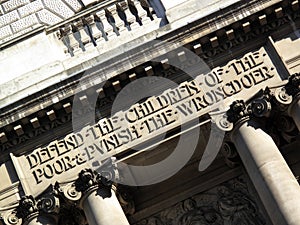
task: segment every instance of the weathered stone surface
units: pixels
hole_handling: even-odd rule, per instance
[[[12,30],[16,33],[21,31],[27,28],[34,28],[34,26],[39,24],[39,22],[35,14],[32,14],[17,21],[11,24]]]
[[[74,13],[68,6],[61,1],[45,0],[43,0],[43,2],[46,8],[55,13],[63,18],[68,18],[75,14]]]
[[[34,13],[44,8],[43,3],[42,5],[42,0],[37,0],[35,1],[30,3],[22,7],[18,8],[18,11],[21,17],[24,17]]]
[[[0,17],[0,25],[1,27],[13,22],[18,20],[20,18],[17,11],[12,11],[12,12],[5,14],[4,15]]]
[[[228,0],[224,1],[220,0],[213,0],[215,1],[205,0],[201,1],[195,0],[190,0],[188,1],[181,1],[179,2],[183,4],[173,5],[168,9],[166,9],[166,15],[169,22],[173,22],[178,20],[182,18],[187,22],[191,22],[197,19],[203,18],[204,17],[220,9],[228,7],[228,6],[238,2],[242,0]]]
[[[213,225],[221,225],[229,224],[236,225],[240,224],[255,225],[265,225],[266,223],[260,210],[252,195],[251,194],[243,177],[227,182],[203,193],[194,196],[179,203],[152,216],[151,217],[137,223],[135,225],[165,225],[169,224],[176,225],[208,224]]]
[[[64,0],[73,10],[77,12],[78,10],[79,12],[82,7],[78,1],[76,0]]]
[[[30,3],[30,0],[10,0],[2,4],[3,8],[4,8],[5,12],[8,12],[13,10],[19,7],[27,4]]]
[[[39,20],[40,21],[44,24],[50,25],[61,22],[63,20],[55,14],[46,9],[44,9],[36,13],[37,16]]]
[[[8,36],[12,35],[12,31],[9,25],[8,25],[4,27],[1,27],[0,30],[0,39],[2,39]]]

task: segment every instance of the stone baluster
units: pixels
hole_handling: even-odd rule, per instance
[[[73,47],[71,45],[69,35],[69,31],[64,30],[66,29],[60,28],[58,34],[59,39],[61,39],[61,40],[66,47],[64,48],[64,52],[67,53],[69,53],[71,57],[74,56],[73,49]]]
[[[114,32],[113,27],[108,21],[106,15],[105,10],[100,10],[100,11],[96,13],[97,17],[101,20],[104,30],[104,31],[107,35],[108,40],[112,39],[116,37],[117,37],[116,33]]]
[[[87,24],[91,29],[92,35],[95,41],[96,41],[102,37],[102,35],[101,30],[97,28],[95,18],[95,16],[89,16],[85,18],[85,20]]]
[[[72,46],[74,50],[74,54],[84,51],[85,51],[85,48],[83,43],[81,39],[81,35],[79,31],[77,26],[73,24],[70,25],[71,34],[69,35],[70,39],[71,46]]]
[[[64,29],[65,32],[68,36],[70,43],[70,45],[73,50],[74,54],[79,51],[81,51],[80,49],[80,45],[78,41],[75,38],[73,32],[74,30],[71,25],[66,25],[66,27]]]
[[[85,28],[82,20],[79,20],[75,25],[79,33],[78,37],[78,41],[80,41],[82,43],[83,47],[81,47],[82,49],[83,50],[87,48],[91,45],[91,40],[89,35],[88,34],[87,28],[86,30]]]
[[[100,18],[96,15],[98,14],[94,14],[93,16],[94,20],[95,29],[99,31],[100,33],[100,38],[96,39],[96,43],[100,43],[104,41],[108,41],[107,33],[106,33],[104,29],[104,25]],[[97,33],[97,32],[98,31],[94,32]]]
[[[119,33],[121,34],[125,31],[127,31],[127,27],[126,29],[124,21],[120,18],[120,16],[118,14],[117,9],[117,5],[115,4],[110,6],[106,9],[110,12],[111,15],[114,19],[116,28],[117,28]]]
[[[82,192],[81,204],[86,216],[89,225],[103,225],[112,224],[125,225],[129,225],[128,221],[116,196],[115,191],[110,180],[115,176],[115,170],[110,170],[101,171],[101,175],[98,173],[90,169],[86,169],[80,172],[79,177],[75,183],[76,187],[76,190]]]
[[[151,21],[151,20],[148,16],[147,18],[147,13],[142,7],[140,1],[136,0],[128,0],[128,4],[130,4],[137,10],[137,14],[141,21],[143,25],[149,24]]]
[[[148,17],[152,20],[156,19],[158,17],[152,12],[154,11],[152,7],[150,5],[147,0],[140,0],[141,5],[143,9],[147,12],[147,17]]]
[[[97,28],[94,21],[94,17],[90,16],[87,17],[82,19],[82,23],[83,23],[84,30],[89,37],[91,42],[94,45],[92,46],[96,46],[96,40],[100,38],[101,36],[101,32]]]
[[[231,138],[248,173],[272,221],[274,225],[299,225],[300,217],[300,188],[298,183],[275,143],[269,135],[265,132],[256,118],[261,117],[268,116],[271,110],[268,96],[254,101],[247,106],[243,101],[237,101],[233,103],[227,113],[228,121],[234,124],[235,127],[231,134]]]
[[[288,84],[287,83],[285,90],[286,88],[287,93],[293,97],[293,100],[288,110],[289,115],[293,118],[296,125],[299,131],[300,131],[300,73],[298,73],[291,76],[290,76]]]
[[[140,27],[137,21],[136,20],[135,16],[131,13],[128,5],[126,1],[121,1],[123,2],[118,3],[118,5],[123,11],[126,17],[126,19],[129,24],[131,30],[135,30],[136,28]]]

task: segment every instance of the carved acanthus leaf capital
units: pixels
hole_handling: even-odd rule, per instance
[[[23,196],[19,202],[19,205],[17,209],[17,217],[22,219],[27,218],[32,215],[38,213],[38,210],[37,203],[33,196],[29,195],[31,196]]]
[[[257,94],[255,98],[247,103],[245,101],[241,100],[234,101],[231,105],[229,110],[227,112],[227,117],[228,121],[234,124],[234,125],[243,123],[253,117],[258,117],[256,118],[265,117],[269,117],[272,107],[271,108],[270,95],[270,91],[267,89],[263,91],[261,91]]]
[[[114,159],[107,159],[97,170],[97,171],[90,169],[90,168],[82,170],[79,174],[78,178],[75,182],[75,186],[77,191],[84,192],[88,191],[91,188],[96,187],[111,188],[114,181],[115,181],[120,178],[119,177],[118,171],[114,163],[113,162]]]
[[[18,218],[27,219],[33,216],[35,216],[42,212],[42,213],[46,213],[50,214],[54,213],[58,213],[60,208],[60,204],[58,196],[57,197],[58,194],[55,189],[51,186],[45,191],[45,193],[40,196],[36,199],[32,196],[23,196],[19,202],[19,206],[17,207],[17,211],[16,215]]]
[[[295,96],[299,94],[300,94],[300,73],[296,73],[294,74],[289,77],[289,81],[286,86],[287,87],[285,87],[288,94],[294,97]]]
[[[229,110],[227,112],[227,118],[229,122],[236,124],[245,120],[247,120],[250,118],[251,110],[243,100],[237,100],[232,103]]]

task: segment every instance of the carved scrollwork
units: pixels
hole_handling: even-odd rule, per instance
[[[233,124],[231,121],[230,123],[226,114],[221,114],[223,115],[213,116],[212,119],[216,124],[218,128],[224,131],[231,131],[233,128]]]
[[[82,195],[82,193],[77,190],[76,191],[76,187],[74,183],[69,183],[71,184],[67,184],[64,188],[63,191],[64,197],[65,197],[69,200],[73,201],[77,201],[81,199]]]
[[[40,211],[42,211],[46,213],[57,213],[59,212],[59,208],[60,204],[59,200],[56,196],[50,195],[46,196],[45,196],[40,199],[39,200],[37,204],[38,207]]]
[[[75,186],[77,191],[84,192],[93,187],[97,186],[107,188],[111,188],[114,181],[115,181],[120,178],[119,177],[118,171],[114,163],[113,162],[114,159],[108,159],[95,171],[89,168],[90,169],[85,169],[80,172],[78,178],[75,182]]]
[[[17,211],[8,211],[10,212],[6,212],[2,214],[1,215],[2,220],[3,218],[4,224],[11,225],[20,225],[22,224],[22,220],[17,216]]]
[[[79,178],[76,180],[75,185],[77,191],[84,192],[91,188],[100,184],[101,184],[101,178],[99,174],[91,169],[83,169],[79,174]]]
[[[16,214],[18,218],[27,218],[32,215],[38,213],[38,210],[37,203],[33,196],[29,195],[31,196],[23,196],[19,202],[19,205],[17,209],[17,214]]]
[[[58,194],[55,189],[51,186],[45,191],[45,193],[40,196],[36,199],[32,196],[23,196],[20,201],[15,214],[11,214],[14,216],[14,215],[17,217],[10,217],[11,219],[9,220],[13,221],[17,218],[26,220],[32,217],[36,216],[40,213],[52,214],[56,214],[59,213],[60,207],[60,202],[58,196]],[[14,223],[17,224],[19,223]]]
[[[271,109],[271,105],[270,100],[264,97],[262,98],[256,99],[251,102],[251,112],[252,112],[254,116],[259,117],[268,117],[270,113]]]
[[[125,188],[118,188],[117,193],[117,197],[123,210],[126,215],[133,215],[135,211],[135,206],[134,201],[132,195],[129,191],[124,189]]]
[[[227,120],[235,125],[239,123],[241,123],[248,120],[253,117],[268,117],[270,116],[271,108],[272,110],[270,99],[270,93],[269,89],[267,89],[263,91],[262,90],[258,93],[256,98],[247,103],[242,100],[238,100],[233,102],[230,107],[230,108],[227,112]]]
[[[246,104],[243,100],[236,100],[238,101],[234,101],[231,105],[230,108],[227,112],[227,117],[229,122],[236,124],[243,121],[244,120],[246,120],[250,118],[251,110]]]
[[[294,74],[289,77],[289,81],[286,86],[286,90],[289,95],[294,96],[298,95],[300,92],[300,73],[296,73]]]
[[[233,143],[229,142],[224,142],[224,143],[221,149],[223,156],[224,154],[226,164],[231,168],[233,168],[239,165],[240,165],[240,159],[236,149]]]
[[[293,99],[291,95],[288,94],[286,89],[285,87],[281,87],[281,88],[276,89],[274,95],[275,98],[278,103],[284,106],[287,105],[291,104]]]

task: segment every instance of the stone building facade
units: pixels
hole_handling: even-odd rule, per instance
[[[109,224],[164,225],[272,225],[300,225],[300,190],[298,180],[300,173],[299,137],[300,123],[300,53],[300,12],[298,0],[218,0],[211,1],[183,0],[172,1],[161,0],[1,0],[0,5],[0,205],[0,224],[7,225],[105,225]]]

